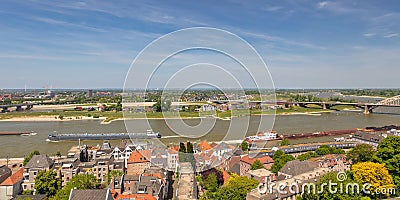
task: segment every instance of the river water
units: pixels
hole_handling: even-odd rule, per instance
[[[39,133],[34,136],[0,136],[0,158],[8,157],[22,157],[28,154],[34,150],[38,150],[42,153],[53,155],[60,150],[64,155],[71,146],[79,144],[77,141],[46,142],[47,135],[55,131],[58,133],[99,133],[126,132],[124,121],[115,121],[109,124],[100,124],[100,120],[83,120],[81,121],[41,122],[12,122],[0,121],[0,131],[33,131]],[[329,113],[324,113],[316,115],[281,115],[276,117],[273,129],[282,134],[288,133],[292,134],[299,133],[360,128],[368,126],[400,125],[400,110],[393,109],[377,108],[373,114],[365,115],[361,112],[347,111],[341,111]],[[129,120],[130,127],[134,127],[136,132],[143,132],[150,128],[161,133],[164,138],[160,140],[165,144],[177,143],[188,140],[174,133],[171,129],[171,125],[166,125],[163,119],[149,119],[150,127],[149,127],[144,119]],[[205,139],[209,141],[220,141],[228,130],[232,121],[226,120],[217,120],[209,133],[199,138],[192,140],[197,141]],[[245,130],[246,135],[252,135],[257,131],[260,118],[260,116],[252,116],[250,120],[249,127]],[[244,134],[240,127],[246,126],[247,121],[238,117],[231,131],[235,134]],[[292,143],[330,141],[334,138],[317,138],[292,141]],[[198,119],[188,119],[183,121],[189,125],[194,126],[201,121]],[[82,141],[83,144],[96,145],[102,143],[102,141]],[[212,119],[205,119],[205,123],[214,123]],[[265,116],[269,121],[274,119],[272,116]],[[119,141],[110,141],[114,145],[119,143]],[[269,128],[269,123],[265,124],[265,128]]]

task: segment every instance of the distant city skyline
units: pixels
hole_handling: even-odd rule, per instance
[[[314,1],[310,0],[298,1],[254,1],[248,2],[235,0],[215,1],[97,1],[91,0],[79,1],[27,0],[6,0],[1,2],[0,13],[0,68],[3,72],[0,89],[11,88],[56,88],[80,88],[85,89],[108,88],[123,88],[125,77],[133,60],[145,46],[162,35],[184,28],[195,27],[213,27],[226,30],[236,34],[251,44],[256,49],[268,66],[276,87],[281,89],[288,88],[298,89],[307,88],[400,88],[398,81],[400,54],[400,4],[395,0]],[[156,78],[152,88],[160,87]],[[195,76],[207,76],[206,72],[200,72]],[[196,55],[198,58],[209,54]]]

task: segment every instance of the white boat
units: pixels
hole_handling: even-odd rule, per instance
[[[245,138],[245,140],[250,142],[267,141],[276,140],[281,139],[276,132],[272,131],[267,131],[269,132],[261,132],[253,136],[249,136]]]
[[[21,136],[33,136],[38,134],[35,132],[31,132],[29,133],[22,133]]]

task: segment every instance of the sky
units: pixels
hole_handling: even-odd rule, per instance
[[[400,3],[396,0],[352,0],[334,1],[288,0],[270,1],[260,0],[248,1],[236,0],[214,1],[152,1],[146,0],[104,1],[14,0],[2,0],[0,8],[0,68],[2,72],[0,88],[50,88],[122,88],[131,64],[143,49],[161,36],[181,29],[195,27],[210,27],[225,30],[238,36],[250,44],[258,53],[266,64],[276,88],[400,88],[398,75],[400,74]],[[152,79],[151,87],[163,87],[164,83],[158,76],[166,76],[168,70],[176,70],[183,69],[182,63],[213,62],[215,57],[221,57],[215,52],[203,52],[195,51],[183,53],[171,60],[170,65],[165,64]],[[252,87],[248,80],[230,66],[226,66],[227,70],[238,76],[244,87]],[[211,72],[197,67],[194,71],[195,77],[207,77]],[[226,75],[214,77],[223,83]],[[184,58],[184,62],[174,61],[180,58]],[[217,43],[218,38],[207,42]],[[219,71],[214,69],[213,73],[218,75]],[[191,79],[190,73],[184,77]],[[225,46],[236,46],[224,43]],[[140,71],[132,70],[140,75]],[[232,79],[226,77],[226,82]]]

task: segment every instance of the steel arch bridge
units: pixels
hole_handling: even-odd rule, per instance
[[[400,106],[400,95],[399,95],[397,96],[396,96],[389,98],[383,100],[377,103],[379,105],[394,106]]]

